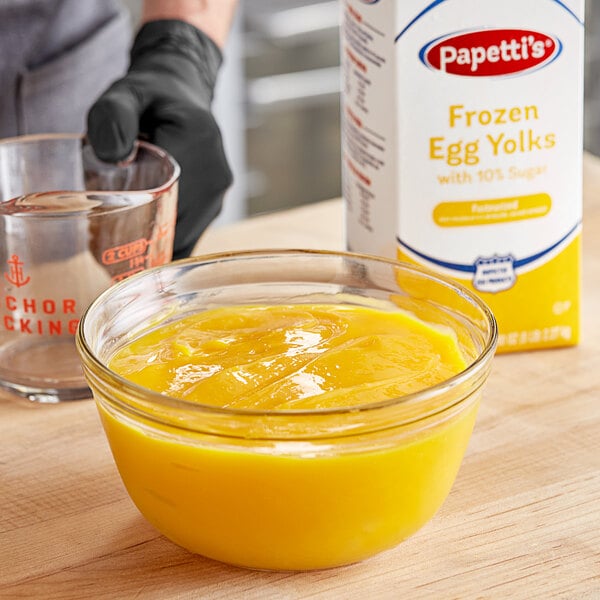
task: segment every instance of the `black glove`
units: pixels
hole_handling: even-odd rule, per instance
[[[106,162],[119,162],[131,154],[138,134],[168,151],[178,162],[181,168],[179,189],[178,212],[173,259],[189,256],[200,235],[220,211],[224,193],[233,180],[224,151],[220,132],[211,111],[211,103],[218,70],[222,61],[221,51],[210,38],[189,23],[176,20],[159,20],[146,23],[137,34],[131,52],[130,67],[125,77],[115,82],[93,105],[88,115],[88,137],[98,157]]]

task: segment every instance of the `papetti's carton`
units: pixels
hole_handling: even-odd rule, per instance
[[[345,199],[347,245],[350,250],[397,257],[449,276],[478,292],[495,313],[500,329],[499,352],[577,344],[579,336],[580,260],[582,206],[582,117],[584,0],[342,0],[342,96],[343,194]]]

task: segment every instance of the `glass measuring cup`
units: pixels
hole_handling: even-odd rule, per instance
[[[92,396],[84,380],[74,342],[74,336],[80,316],[91,301],[110,285],[148,267],[166,263],[171,260],[176,217],[179,166],[166,152],[148,143],[139,142],[132,158],[119,165],[109,165],[98,160],[84,138],[76,135],[42,135],[0,140],[0,386],[33,401],[48,402],[86,398]]]

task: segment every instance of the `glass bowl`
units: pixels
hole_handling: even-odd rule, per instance
[[[154,527],[175,543],[195,553],[237,566],[273,570],[306,570],[332,567],[357,562],[398,544],[432,519],[451,489],[469,441],[497,342],[496,320],[483,302],[464,288],[429,272],[393,260],[340,252],[269,250],[212,255],[175,262],[140,273],[108,289],[93,302],[81,320],[76,342],[117,467],[134,504]],[[128,381],[106,367],[115,351],[154,328],[213,307],[289,303],[357,305],[410,312],[422,320],[453,331],[468,366],[454,377],[417,393],[359,406],[312,410],[263,410],[227,409],[162,395]]]

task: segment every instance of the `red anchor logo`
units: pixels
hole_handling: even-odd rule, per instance
[[[23,271],[23,263],[17,255],[13,255],[7,262],[10,268],[10,271],[4,273],[4,277],[9,283],[19,287],[26,285],[30,280],[29,276],[25,277]]]

